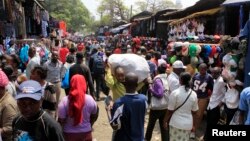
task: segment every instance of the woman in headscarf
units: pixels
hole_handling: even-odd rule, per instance
[[[58,120],[61,124],[63,128],[65,139],[67,141],[92,141],[92,126],[93,124],[96,120],[98,116],[98,109],[97,105],[95,101],[90,95],[86,94],[86,88],[87,90],[86,81],[84,77],[84,76],[77,74],[71,78],[69,95],[63,98],[59,104],[58,107]]]

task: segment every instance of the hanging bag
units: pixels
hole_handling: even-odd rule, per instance
[[[239,120],[240,115],[240,111],[238,110],[237,110],[234,115],[232,119],[229,124],[230,125],[240,125]]]
[[[155,97],[152,93],[151,102],[151,109],[156,110],[160,110],[167,109],[169,94],[169,87],[167,79],[167,75],[159,75],[155,77],[154,81],[158,79],[161,80],[162,84],[164,88],[164,92],[162,93],[164,93],[162,98],[159,98]]]

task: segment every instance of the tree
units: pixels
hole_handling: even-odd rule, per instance
[[[124,5],[123,0],[102,0],[99,7],[98,8],[98,12],[101,16],[101,22],[107,24],[107,23],[111,25],[115,23],[116,22],[123,20],[128,21],[129,17],[129,9]]]
[[[157,13],[155,12],[159,11],[169,8],[176,8],[175,4],[170,0],[140,0],[136,2],[136,4],[139,8],[137,9],[141,10],[136,12],[148,11],[153,13]]]
[[[90,14],[88,10],[83,3],[79,0],[45,0],[46,6],[51,16],[58,20],[63,20],[67,23],[67,27],[70,29],[77,31],[81,30],[83,27],[83,25],[89,25],[91,22],[90,18]]]

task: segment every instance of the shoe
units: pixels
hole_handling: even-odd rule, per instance
[[[190,139],[195,139],[195,132],[191,132],[190,135]]]

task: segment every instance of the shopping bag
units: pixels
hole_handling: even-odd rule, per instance
[[[69,80],[70,82],[69,77],[69,68],[66,72],[61,84],[61,88],[65,89],[68,88],[69,88]]]
[[[240,110],[236,111],[232,119],[233,120],[231,120],[229,125],[239,125],[240,123],[239,124],[240,111],[238,111]]]

